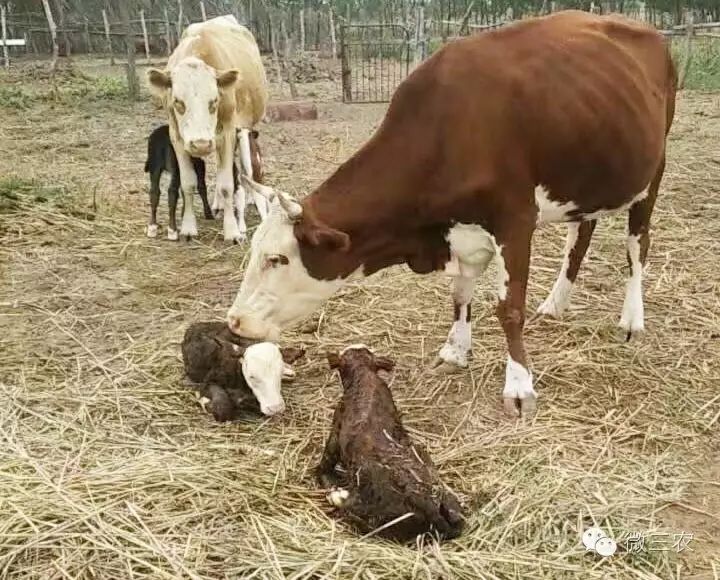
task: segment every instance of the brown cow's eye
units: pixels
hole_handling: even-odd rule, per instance
[[[272,268],[276,268],[280,266],[289,264],[289,260],[286,256],[279,254],[269,255],[266,259],[266,263],[267,267]]]
[[[176,111],[181,115],[185,113],[186,109],[185,103],[183,101],[176,99],[173,104]]]

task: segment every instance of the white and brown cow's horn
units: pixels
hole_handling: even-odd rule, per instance
[[[302,218],[303,210],[301,205],[293,197],[286,193],[280,191],[276,191],[280,204],[286,212],[291,220],[298,221]]]
[[[277,196],[281,206],[286,212],[291,220],[298,221],[302,218],[302,206],[289,194],[265,185],[256,182],[247,176],[243,174],[241,177],[243,184],[272,201]]]

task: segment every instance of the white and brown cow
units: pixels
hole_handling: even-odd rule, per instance
[[[251,33],[231,16],[223,16],[189,26],[183,34],[179,44],[170,57],[165,71],[154,69],[148,71],[149,84],[161,98],[167,111],[172,142],[178,158],[184,201],[184,211],[180,234],[188,239],[197,235],[197,225],[191,201],[198,184],[190,157],[205,157],[217,151],[217,186],[213,209],[224,209],[224,236],[226,240],[237,242],[245,238],[247,229],[244,221],[245,189],[238,186],[236,199],[233,183],[233,163],[236,141],[236,130],[240,130],[241,171],[251,173],[249,132],[264,116],[268,98],[266,77],[256,42]],[[264,219],[266,211],[264,203],[257,201],[258,210]],[[235,217],[234,204],[239,207],[240,225]]]
[[[382,124],[372,138],[317,189],[299,203],[285,194],[276,194],[270,215],[253,236],[250,262],[236,300],[227,315],[228,325],[236,334],[268,338],[311,313],[347,281],[404,262],[419,274],[440,270],[452,275],[455,323],[440,353],[441,361],[464,368],[471,345],[470,304],[476,280],[493,259],[499,270],[497,312],[508,342],[504,396],[507,412],[532,414],[536,397],[523,340],[526,294],[533,233],[541,223],[568,222],[565,263],[559,279],[541,310],[554,316],[567,307],[572,284],[598,218],[618,210],[630,213],[627,253],[631,269],[620,325],[630,334],[643,330],[642,270],[649,244],[649,222],[664,169],[666,138],[674,115],[676,75],[665,39],[647,26],[615,16],[601,17],[568,10],[448,44],[415,70],[397,89]]]

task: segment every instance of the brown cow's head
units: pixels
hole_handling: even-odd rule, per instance
[[[147,74],[151,89],[163,99],[171,119],[171,125],[175,126],[188,154],[197,157],[208,156],[214,149],[219,106],[225,92],[232,88],[238,80],[240,72],[234,69],[222,72],[217,71],[198,58],[189,57],[182,60],[169,71],[150,69]]]
[[[303,207],[288,195],[258,184],[243,177],[244,184],[272,199],[269,216],[258,227],[252,239],[250,256],[242,283],[236,299],[227,316],[228,325],[235,334],[253,339],[266,340],[277,340],[282,329],[298,322],[310,315],[350,279],[361,275],[361,267],[351,274],[339,275],[333,279],[318,279],[309,273],[301,255],[310,252],[322,253],[329,261],[347,253],[350,247],[350,239],[347,234],[317,223],[308,216],[303,217]]]

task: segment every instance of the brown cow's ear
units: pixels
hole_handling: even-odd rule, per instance
[[[388,372],[392,371],[396,363],[388,357],[376,356],[375,358],[377,369],[384,370]]]
[[[322,247],[333,250],[339,250],[345,252],[349,251],[351,244],[350,237],[347,233],[322,225],[318,225],[302,222],[297,225],[296,230],[299,241],[304,241],[310,245],[317,247]]]
[[[240,76],[240,72],[236,69],[231,69],[217,74],[217,81],[218,87],[225,89],[230,87],[236,83]]]
[[[155,68],[152,68],[147,71],[147,77],[151,87],[159,91],[163,91],[172,87],[172,82],[169,73]]]
[[[328,363],[331,369],[335,369],[339,368],[340,364],[340,358],[338,354],[336,353],[328,353],[327,356]]]

